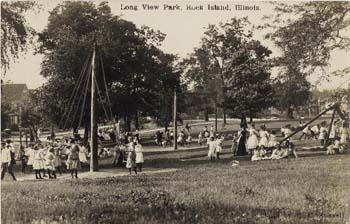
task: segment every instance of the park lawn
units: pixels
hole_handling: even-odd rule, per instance
[[[349,208],[350,200],[350,155],[318,156],[276,161],[265,161],[253,162],[242,160],[238,167],[231,167],[232,159],[229,154],[224,154],[222,160],[212,163],[205,159],[205,151],[189,152],[150,155],[145,165],[161,168],[173,167],[180,168],[176,172],[96,179],[90,179],[43,181],[3,182],[1,198],[2,211],[1,218],[2,223],[185,223],[344,223],[349,220],[350,214]]]

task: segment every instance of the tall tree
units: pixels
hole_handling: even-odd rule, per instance
[[[267,34],[266,38],[271,39],[279,49],[281,54],[274,59],[274,66],[279,67],[279,72],[277,85],[285,88],[279,89],[278,100],[279,108],[287,111],[287,115],[291,117],[294,109],[306,103],[309,99],[311,86],[307,79],[309,75],[318,72],[320,80],[329,78],[329,74],[325,72],[329,63],[331,52],[335,50],[349,49],[350,45],[350,40],[347,31],[350,26],[350,6],[349,2],[302,2],[298,3],[275,3],[275,14],[267,19],[270,21],[262,27],[272,29],[272,32]],[[344,75],[350,71],[349,67],[343,69],[340,74]]]
[[[277,58],[279,64],[291,64],[291,59],[293,59],[292,63],[299,68],[299,70],[308,75],[312,73],[315,69],[323,69],[329,65],[330,56],[332,51],[337,50],[349,49],[350,45],[349,29],[350,25],[350,2],[344,1],[331,2],[321,1],[314,1],[310,2],[286,3],[275,3],[275,14],[271,16],[269,21],[264,27],[272,28],[272,32],[266,35],[267,38],[271,39],[282,52],[281,57]],[[326,79],[329,74],[322,72],[320,76]],[[343,70],[349,72],[349,70]]]
[[[23,14],[29,10],[32,10],[38,7],[38,3],[27,1],[23,1],[13,2],[1,1],[1,68],[4,75],[9,68],[12,61],[14,61],[19,58],[19,53],[25,51],[28,47],[28,43],[31,42],[35,32],[33,28],[27,24],[26,18]]]
[[[276,95],[276,107],[282,111],[286,111],[287,117],[294,118],[293,113],[298,110],[298,108],[304,105],[310,100],[311,94],[311,85],[306,78],[305,74],[303,74],[297,69],[295,69],[292,65],[287,68],[285,72],[278,76],[276,83],[274,85],[276,92],[275,97]]]
[[[165,54],[158,48],[164,39],[165,35],[148,27],[137,28],[133,23],[112,15],[109,7],[105,1],[96,6],[90,2],[66,2],[56,7],[51,13],[48,26],[40,35],[40,46],[37,51],[45,55],[42,65],[42,75],[48,78],[49,83],[60,83],[65,87],[57,90],[60,96],[60,102],[57,106],[69,103],[69,93],[62,89],[73,89],[79,81],[79,75],[84,65],[85,60],[91,55],[92,46],[96,45],[97,53],[97,81],[100,92],[107,92],[111,99],[112,116],[117,116],[126,120],[128,129],[131,125],[131,119],[136,119],[139,113],[152,116],[157,116],[159,90],[165,90],[171,86],[176,86],[179,81],[178,75],[173,71],[172,64],[175,59],[172,55]]]
[[[184,71],[190,79],[203,89],[209,89],[216,105],[223,108],[224,117],[225,119],[226,109],[230,109],[232,115],[239,116],[243,113],[253,117],[260,111],[273,105],[272,95],[273,93],[271,84],[269,60],[270,50],[257,41],[252,38],[252,33],[248,26],[250,22],[245,18],[239,19],[233,18],[228,22],[215,25],[209,25],[204,34],[200,48],[195,50],[194,54],[186,61],[190,68]]]

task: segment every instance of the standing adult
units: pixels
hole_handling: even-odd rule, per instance
[[[13,168],[11,152],[10,145],[6,145],[3,143],[2,142],[1,149],[2,149],[1,154],[2,165],[1,180],[3,180],[5,175],[5,172],[8,171],[8,172],[12,177],[15,182],[16,180],[16,179],[12,169]]]
[[[238,140],[238,147],[237,154],[238,156],[243,155],[247,155],[246,146],[246,131],[245,127],[242,127],[242,125],[240,131],[239,129]]]

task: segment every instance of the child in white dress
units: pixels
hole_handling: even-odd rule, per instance
[[[198,143],[201,147],[203,139],[203,135],[202,132],[199,132],[198,137]]]
[[[53,179],[52,178],[56,179],[55,168],[55,158],[54,149],[52,148],[50,148],[46,154],[45,157],[45,167],[48,173],[49,177],[49,179]]]
[[[215,155],[217,144],[217,143],[214,139],[214,137],[210,137],[208,141],[208,149],[209,147],[208,153],[208,157],[209,157],[211,161],[215,161]]]
[[[233,156],[236,156],[237,155],[238,139],[238,133],[234,133],[233,136],[231,149],[233,153]]]
[[[78,178],[78,168],[80,164],[79,159],[79,147],[75,144],[74,143],[71,147],[70,153],[68,154],[68,158],[67,162],[68,166],[67,168],[70,170],[71,174],[71,178]]]
[[[27,149],[26,147],[25,153],[28,157],[28,160],[27,165],[33,168],[34,158],[34,151],[33,146],[31,143]]]
[[[220,137],[218,134],[216,141],[216,151],[215,149],[216,153],[216,158],[219,159],[220,159],[220,154],[222,151],[222,144],[224,140],[224,136],[221,135]]]
[[[136,159],[136,170],[137,168],[139,172],[142,172],[142,169],[144,161],[143,148],[141,144],[140,144],[138,139],[136,138],[134,138],[135,147]]]
[[[35,175],[36,179],[43,179],[41,175],[41,172],[44,168],[43,160],[43,156],[41,152],[38,147],[39,146],[34,146],[33,159],[33,168],[35,172]]]
[[[258,161],[262,159],[261,155],[260,154],[260,147],[257,147],[253,152],[253,154],[251,158],[251,161]]]
[[[327,150],[326,153],[327,155],[331,155],[335,154],[334,145],[332,142],[331,144],[327,146]]]
[[[134,143],[132,142],[128,144],[130,145],[129,146],[127,151],[128,155],[127,156],[126,167],[129,171],[129,175],[133,174],[132,173],[132,169],[137,175],[136,162],[136,154],[134,146]]]
[[[87,150],[85,146],[81,143],[79,145],[79,159],[82,166],[83,164],[84,163],[88,163],[87,156]]]
[[[61,157],[61,151],[60,146],[58,146],[54,148],[55,160],[55,170],[56,170],[61,174],[62,174],[61,171],[62,162]]]
[[[261,129],[259,133],[260,137],[261,138],[259,142],[259,146],[268,147],[269,135],[269,134],[266,129],[265,125],[263,125],[262,124]]]
[[[252,155],[253,150],[259,145],[258,134],[259,134],[255,128],[255,125],[253,124],[252,124],[250,129],[249,127],[249,136],[247,142],[247,146],[246,146],[248,153],[248,154]]]
[[[325,126],[323,124],[320,129],[319,138],[318,138],[321,142],[321,146],[324,146],[326,137],[327,135],[327,130]]]
[[[273,148],[277,146],[278,143],[276,139],[276,132],[273,130],[271,133],[269,140],[268,146],[269,148]]]
[[[280,159],[281,157],[281,149],[280,145],[275,145],[277,146],[273,149],[270,159],[277,160],[275,159]]]
[[[346,124],[344,123],[342,128],[340,130],[340,143],[342,144],[346,144],[348,139],[349,134],[347,128],[346,129]]]

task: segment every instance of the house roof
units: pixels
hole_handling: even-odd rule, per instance
[[[1,96],[2,100],[5,100],[11,102],[19,102],[23,100],[23,96],[24,98],[28,93],[28,89],[26,84],[4,84],[2,85],[1,86]]]

